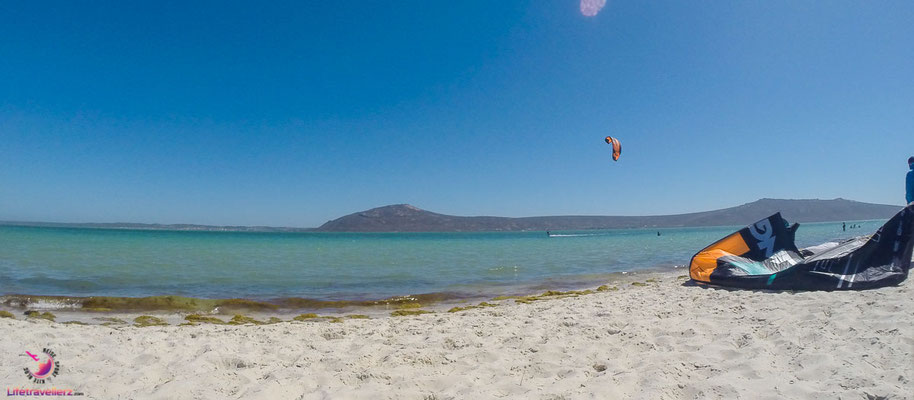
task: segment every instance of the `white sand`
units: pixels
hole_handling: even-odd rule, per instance
[[[622,290],[525,304],[502,301],[498,307],[461,312],[334,322],[290,322],[264,326],[121,327],[81,326],[35,321],[0,319],[0,381],[9,388],[72,388],[86,393],[86,398],[111,399],[145,398],[158,399],[225,398],[316,399],[325,398],[462,399],[503,398],[544,399],[740,399],[911,399],[914,392],[914,292],[911,281],[897,287],[859,292],[768,293],[743,290],[735,291],[688,286],[668,273],[646,288],[618,282]],[[62,369],[52,384],[39,385],[28,382],[22,368],[33,365],[24,351],[39,351],[45,347],[55,350]]]

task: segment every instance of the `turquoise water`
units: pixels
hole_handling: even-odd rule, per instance
[[[190,297],[268,299],[298,297],[326,300],[363,300],[424,293],[448,293],[455,296],[476,296],[494,293],[516,293],[539,288],[564,288],[595,284],[613,272],[671,268],[686,266],[695,252],[739,227],[663,229],[657,230],[618,230],[552,233],[562,236],[548,237],[542,232],[494,233],[405,233],[391,234],[193,232],[0,226],[0,294],[137,297],[161,295],[181,295]],[[797,244],[802,247],[874,232],[885,221],[859,221],[860,228],[842,232],[840,223],[803,224],[797,235]]]

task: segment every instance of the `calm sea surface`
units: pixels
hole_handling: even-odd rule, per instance
[[[671,268],[686,266],[695,252],[740,227],[686,228],[657,230],[555,231],[556,237],[547,237],[545,232],[499,233],[396,233],[382,234],[190,232],[0,226],[0,294],[18,294],[76,296],[127,296],[181,295],[190,297],[267,299],[297,297],[327,300],[362,300],[423,293],[449,293],[459,296],[473,296],[529,290],[593,285],[613,272]],[[842,232],[841,223],[802,224],[797,235],[798,247],[873,233],[884,221],[853,221],[861,227]]]

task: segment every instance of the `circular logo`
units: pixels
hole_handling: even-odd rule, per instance
[[[24,369],[27,376],[35,383],[44,383],[44,381],[52,377],[57,376],[60,367],[59,362],[55,360],[56,354],[49,349],[45,348],[40,353],[36,354],[27,351],[26,355],[32,359],[32,366]]]

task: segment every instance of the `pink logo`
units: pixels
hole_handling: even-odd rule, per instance
[[[26,355],[30,357],[37,366],[24,368],[24,372],[29,379],[35,383],[43,383],[58,375],[60,368],[60,362],[55,360],[56,355],[52,350],[45,348],[37,355],[26,351]]]

